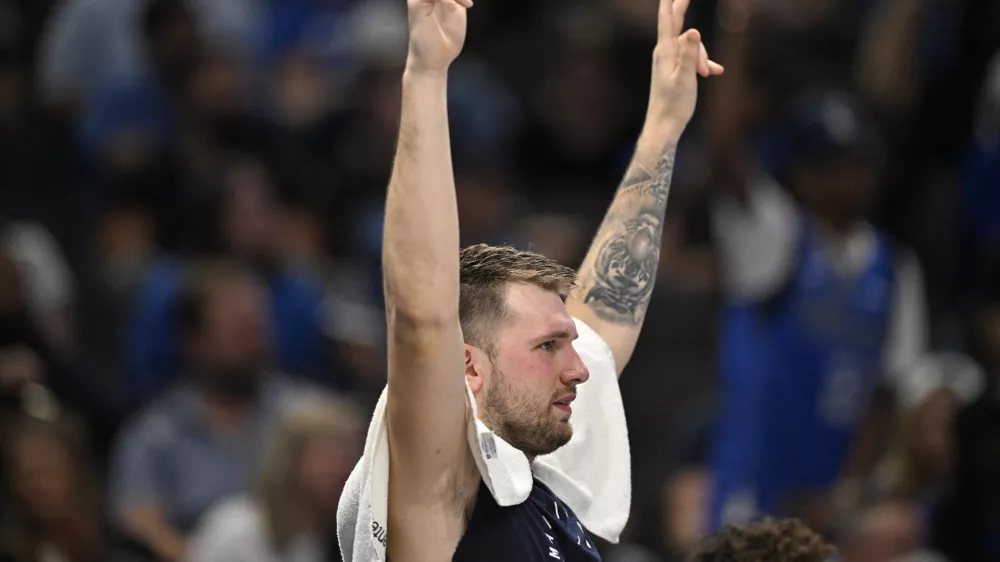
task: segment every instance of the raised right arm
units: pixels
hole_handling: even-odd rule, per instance
[[[446,99],[448,65],[459,52],[464,35],[466,7],[451,0],[410,0],[410,50],[403,78],[401,121],[396,156],[387,196],[383,249],[383,268],[388,330],[388,384],[387,407],[390,456],[389,527],[402,532],[409,526],[399,523],[439,504],[453,470],[464,465],[468,451],[465,436],[466,407],[463,340],[459,320],[459,226],[451,158]]]

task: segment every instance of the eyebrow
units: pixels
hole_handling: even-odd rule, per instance
[[[558,339],[563,339],[573,341],[578,336],[566,330],[555,330],[557,331],[550,332],[536,338],[537,342],[543,342]]]

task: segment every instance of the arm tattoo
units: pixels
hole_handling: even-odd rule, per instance
[[[676,148],[670,148],[658,161],[654,172],[650,173],[645,167],[638,163],[628,172],[619,189],[621,193],[628,193],[632,192],[653,197],[655,206],[665,209],[670,188],[675,160]]]
[[[636,325],[640,322],[652,291],[660,250],[660,236],[662,232],[662,218],[643,211],[638,217],[623,221],[619,233],[605,242],[600,249],[597,257],[594,285],[587,293],[584,300],[602,319],[616,323]]]
[[[585,274],[587,285],[591,285],[585,294],[584,301],[601,319],[618,324],[636,326],[642,322],[654,286],[659,259],[664,217],[673,172],[676,150],[671,146],[659,160],[652,174],[637,162],[625,178],[597,236],[597,251],[593,269]]]
[[[657,164],[656,170],[650,187],[650,191],[655,200],[655,203],[661,214],[665,211],[671,184],[675,162],[676,148],[669,148]]]

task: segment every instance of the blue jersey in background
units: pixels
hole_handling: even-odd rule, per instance
[[[855,438],[857,426],[867,412],[871,396],[883,373],[882,358],[891,315],[895,257],[892,246],[885,236],[877,233],[865,266],[848,273],[830,259],[812,225],[805,220],[800,223],[795,262],[783,290],[767,298],[735,300],[727,306],[721,353],[723,388],[722,408],[711,459],[717,487],[711,508],[711,529],[727,522],[739,522],[760,513],[781,515],[783,503],[799,492],[823,491],[835,484]]]

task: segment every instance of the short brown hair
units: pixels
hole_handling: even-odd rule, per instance
[[[495,332],[506,315],[505,291],[508,285],[515,283],[529,284],[557,293],[564,299],[576,284],[576,274],[574,270],[540,254],[518,250],[512,247],[477,244],[463,249],[460,254],[460,318],[465,341],[482,349],[493,358],[496,353]]]
[[[823,538],[797,519],[778,520],[768,520],[745,526],[727,526],[704,541],[691,562],[824,562],[834,554],[834,549],[823,540]]]

